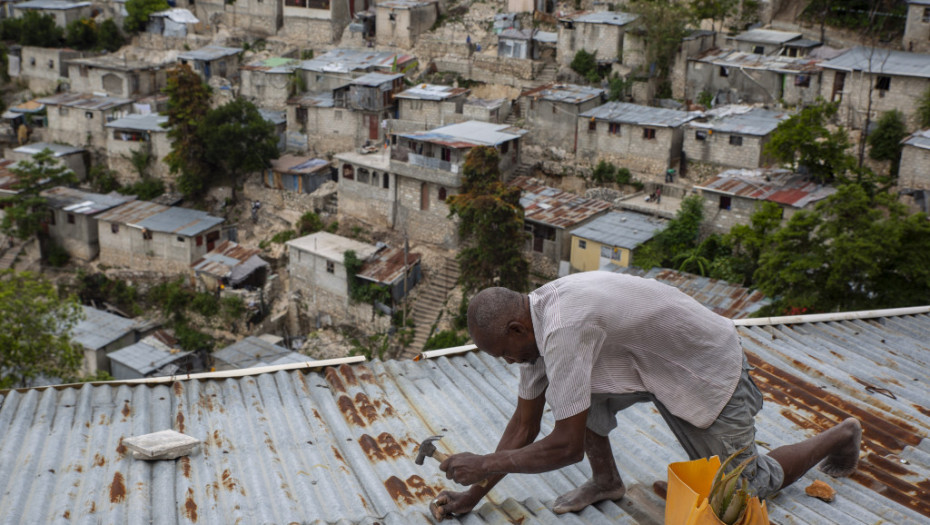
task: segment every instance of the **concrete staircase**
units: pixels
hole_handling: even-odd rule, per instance
[[[5,270],[13,267],[16,259],[23,249],[23,243],[17,239],[9,239],[5,238],[0,241],[2,248],[0,248],[0,270]]]
[[[526,163],[521,163],[508,173],[504,175],[504,182],[508,183],[520,176],[532,176],[533,172],[531,165]]]
[[[539,73],[535,79],[537,85],[546,84],[556,82],[557,78],[558,70],[558,66],[554,63],[547,63],[543,70]]]
[[[433,325],[437,320],[445,303],[449,293],[456,286],[459,276],[459,269],[458,264],[454,259],[446,258],[442,266],[430,273],[429,278],[417,286],[424,286],[419,292],[412,309],[411,314],[415,324],[415,336],[410,346],[404,350],[401,358],[413,358],[421,352],[429,336]]]

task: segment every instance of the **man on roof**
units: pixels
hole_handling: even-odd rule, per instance
[[[755,454],[756,458],[742,474],[756,495],[762,499],[793,483],[819,462],[823,472],[836,477],[849,476],[857,467],[862,429],[853,417],[810,439],[759,454],[755,442],[754,416],[762,407],[762,395],[748,373],[748,364],[732,321],[717,315],[677,289],[654,280],[606,272],[583,272],[555,280],[526,295],[504,288],[489,288],[477,293],[468,307],[468,329],[479,350],[521,367],[517,405],[494,453],[483,455],[469,453],[455,454],[439,465],[449,479],[471,487],[463,492],[443,491],[433,502],[439,513],[447,515],[468,513],[506,473],[541,473],[574,464],[587,455],[593,478],[555,500],[554,513],[575,512],[602,500],[619,500],[626,493],[607,434],[617,426],[616,412],[637,403],[651,401],[692,460],[717,455],[722,459],[747,446],[733,465]],[[556,422],[552,433],[537,441],[543,410],[548,402]]]

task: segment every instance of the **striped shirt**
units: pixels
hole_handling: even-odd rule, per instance
[[[534,399],[544,392],[556,420],[564,419],[590,408],[591,394],[650,392],[676,416],[700,428],[706,428],[714,421],[735,390],[741,373],[743,354],[733,322],[716,314],[676,288],[649,279],[607,272],[594,271],[570,275],[548,283],[529,294],[532,322],[540,355],[535,364],[522,364],[519,394],[522,399]]]

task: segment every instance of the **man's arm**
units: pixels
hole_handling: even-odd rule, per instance
[[[534,441],[539,433],[542,414],[545,407],[545,397],[544,393],[531,400],[518,398],[517,406],[504,431],[496,449],[499,452],[522,448]],[[488,481],[483,485],[474,484],[467,491],[459,492],[444,491],[435,499],[434,504],[442,515],[467,513],[503,478],[504,474],[483,477]],[[440,469],[446,471],[444,467],[453,457],[460,456],[483,457],[472,454],[466,453],[452,456],[440,465]]]

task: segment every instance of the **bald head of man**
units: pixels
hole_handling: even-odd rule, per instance
[[[529,306],[529,296],[501,287],[493,287],[482,290],[471,300],[468,310],[468,330],[477,347],[492,356],[504,358],[507,363],[534,363],[540,354],[536,342]]]

